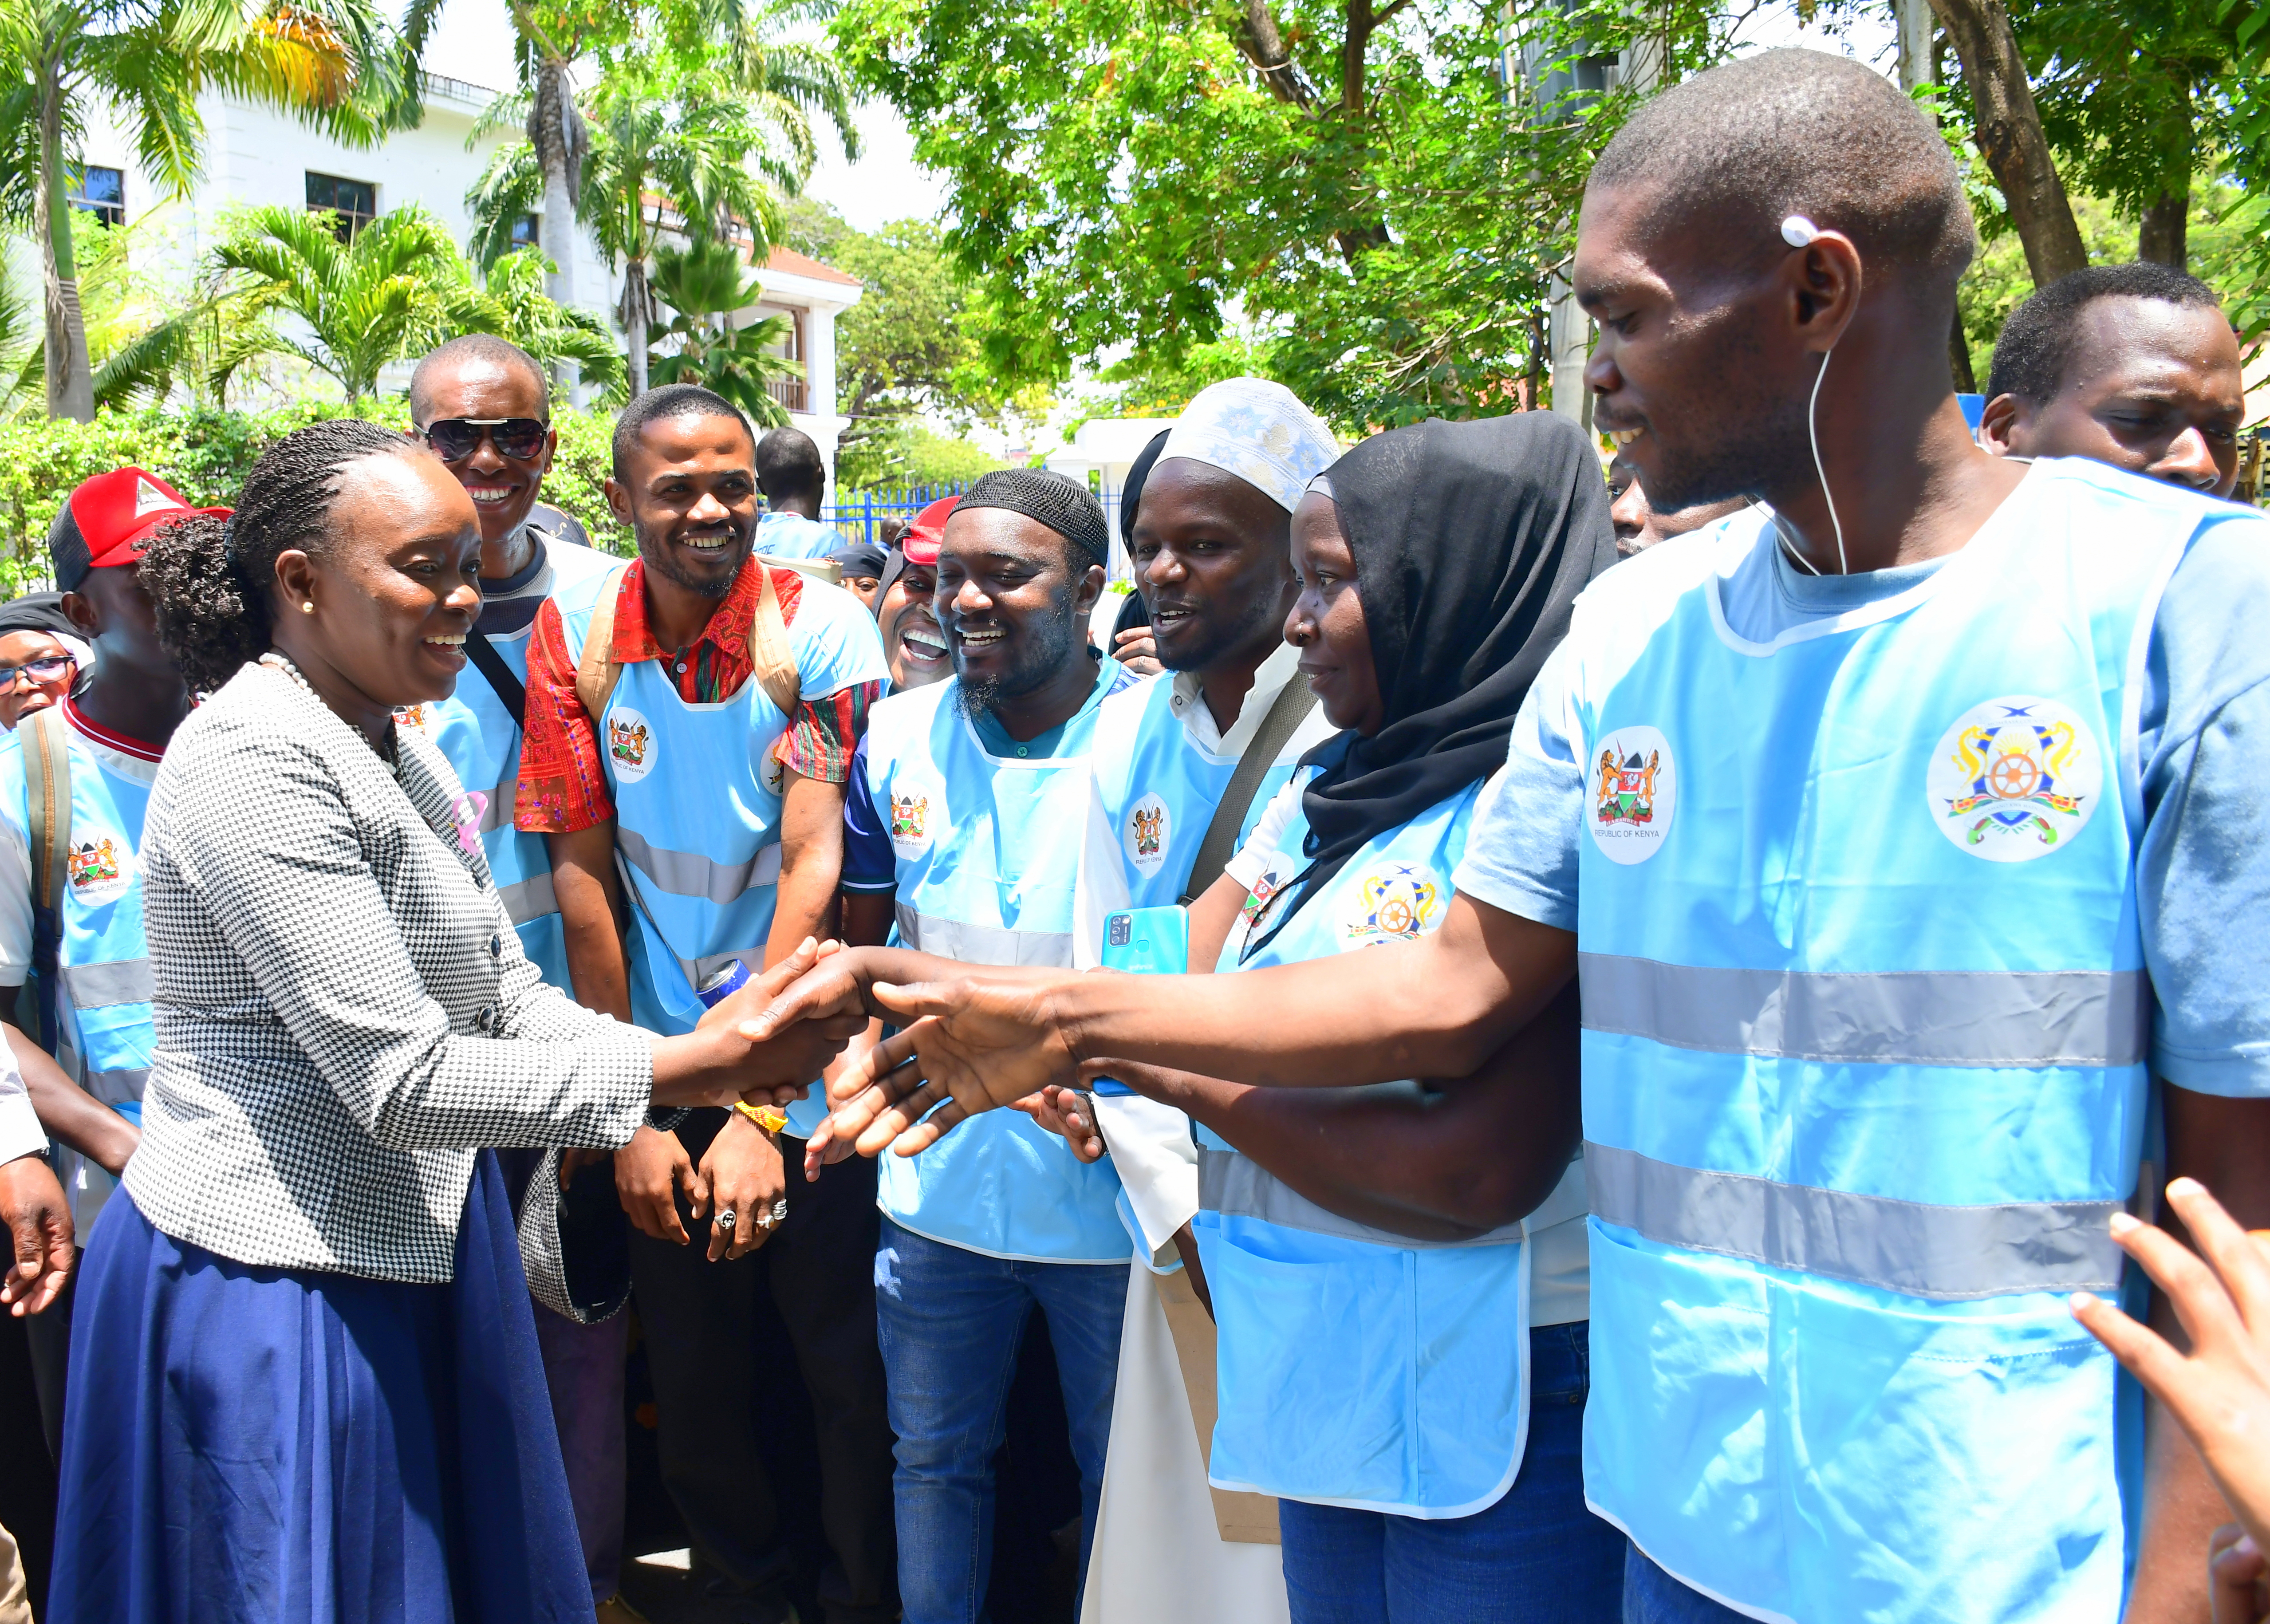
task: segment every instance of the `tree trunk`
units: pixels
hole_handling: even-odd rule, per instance
[[[1243,43],[1248,57],[1272,96],[1283,103],[1305,108],[1313,108],[1316,100],[1294,63],[1265,0],[1243,0]]]
[[[577,163],[574,108],[567,63],[545,56],[538,63],[529,133],[536,148],[544,180],[545,221],[544,234],[556,268],[550,279],[550,296],[564,308],[576,303],[575,277]],[[577,381],[575,363],[563,359],[554,362],[558,389],[572,399]]]
[[[633,259],[627,263],[624,308],[629,390],[634,398],[649,388],[649,335],[650,314],[650,297],[643,260]]]
[[[1898,77],[1902,88],[1911,93],[1924,84],[1933,82],[1935,71],[1932,18],[1928,0],[1894,0]]]
[[[1959,307],[1954,316],[1949,338],[1949,356],[1954,386],[1957,392],[1973,394],[1980,392],[1971,360]]]
[[[91,367],[78,290],[70,214],[66,197],[62,138],[63,86],[51,71],[43,76],[38,107],[41,170],[35,193],[35,230],[41,245],[44,326],[44,374],[48,415],[89,423],[94,416]]]
[[[2179,270],[2187,270],[2187,222],[2189,195],[2187,189],[2174,192],[2164,191],[2142,211],[2137,258],[2168,265]]]
[[[1956,50],[1975,109],[1977,144],[2005,198],[2037,288],[2087,265],[2086,249],[2042,128],[2021,52],[2001,0],[1930,0]]]

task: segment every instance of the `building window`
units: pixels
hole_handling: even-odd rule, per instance
[[[67,201],[70,206],[94,215],[107,226],[117,226],[124,224],[123,177],[121,168],[86,165],[68,174]]]
[[[759,307],[755,318],[785,317],[787,327],[780,340],[767,346],[768,352],[802,364],[805,360],[804,324],[806,313],[799,309]],[[798,377],[766,380],[766,390],[775,401],[792,412],[809,412],[807,379]]]
[[[513,226],[510,240],[512,248],[516,250],[523,248],[541,248],[539,217],[532,212],[519,217]]]
[[[309,211],[329,210],[337,215],[335,228],[341,241],[351,242],[356,234],[377,218],[375,186],[371,183],[306,171],[306,203]]]

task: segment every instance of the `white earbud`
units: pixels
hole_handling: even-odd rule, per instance
[[[1784,219],[1780,226],[1780,235],[1792,248],[1801,248],[1810,245],[1820,234],[1819,228],[1806,215],[1792,214]]]

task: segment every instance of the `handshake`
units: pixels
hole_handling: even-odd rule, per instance
[[[1028,1100],[1050,1084],[1075,1085],[1085,1069],[1061,1017],[1064,993],[1081,978],[1066,970],[969,966],[901,948],[851,947],[808,940],[794,954],[752,979],[702,1017],[698,1032],[720,1048],[719,1064],[708,1075],[669,1086],[657,1071],[657,1104],[783,1104],[804,1096],[812,1078],[827,1073],[831,1115],[810,1140],[806,1173],[853,1151],[872,1157],[887,1146],[906,1156],[925,1148],[969,1115]],[[879,1021],[904,1028],[879,1042]]]

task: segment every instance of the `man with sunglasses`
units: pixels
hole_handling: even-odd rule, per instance
[[[515,830],[513,812],[523,745],[528,647],[539,608],[555,598],[566,611],[590,611],[615,560],[538,526],[530,518],[556,448],[545,371],[531,357],[502,339],[476,333],[446,342],[419,362],[409,388],[414,432],[441,458],[472,497],[481,530],[481,610],[467,644],[468,664],[450,699],[417,708],[411,718],[427,727],[474,803],[491,871],[530,960],[552,983],[574,993],[545,837]],[[536,1322],[597,1617],[605,1624],[636,1619],[619,1594],[625,1496],[625,1439],[621,1420],[627,1322],[621,1316],[583,1327],[537,1305]]]
[[[153,605],[136,567],[152,534],[164,525],[202,512],[157,476],[130,466],[93,477],[72,492],[50,527],[48,545],[63,614],[98,656],[84,688],[31,714],[0,745],[0,990],[1,1027],[48,1138],[82,1244],[139,1138],[138,1118],[155,1034],[138,865],[145,814],[162,752],[191,702],[179,673],[158,641]],[[29,1328],[36,1387],[51,1450],[59,1446],[70,1310],[70,1289]],[[44,800],[52,783],[57,811],[46,816]]]

